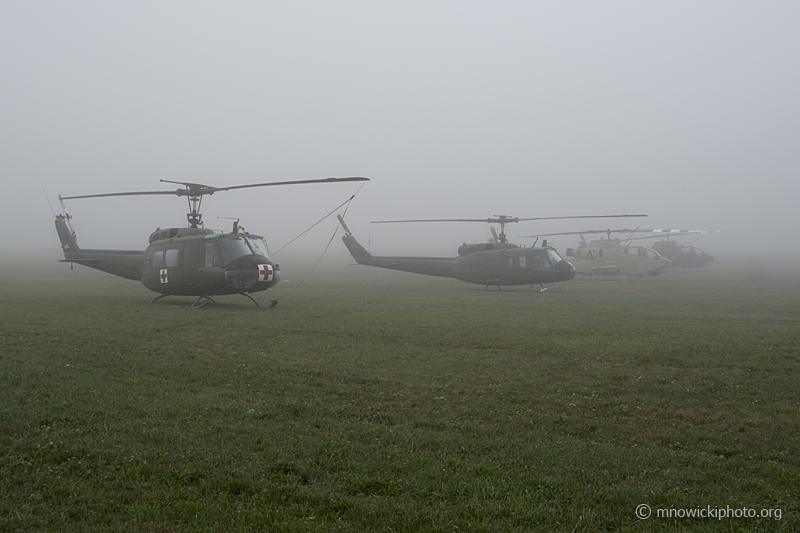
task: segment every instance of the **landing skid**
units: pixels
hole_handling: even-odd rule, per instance
[[[203,308],[210,303],[217,303],[209,296],[205,295],[198,298],[189,308],[198,309]]]
[[[250,299],[257,307],[261,307],[258,303],[250,294],[246,293],[239,293],[246,297]],[[273,308],[274,307],[278,304],[278,300],[272,300],[270,304],[269,308]]]
[[[484,291],[488,290],[489,287],[497,287],[498,291],[502,291],[502,289],[501,285],[488,284],[484,287]],[[546,288],[542,283],[539,283],[540,287],[541,287],[538,292],[542,293],[548,290],[547,286]],[[534,284],[529,285],[529,291],[531,291]],[[560,288],[559,286],[552,290],[559,290]]]
[[[195,309],[200,309],[205,307],[210,303],[217,303],[212,297],[207,295],[203,295],[198,298],[190,305],[190,308]],[[257,307],[261,307],[260,306],[257,301],[250,295],[246,293],[239,293],[251,300]],[[170,295],[162,294],[155,298],[150,301],[149,304],[152,304],[161,299]],[[269,308],[275,307],[278,303],[278,300],[272,300]]]
[[[149,304],[152,304],[161,299],[167,296],[169,296],[165,294],[161,294],[150,301]]]
[[[205,307],[209,303],[217,303],[209,296],[205,295],[200,297],[192,304],[191,304],[190,308],[201,308]],[[159,300],[168,296],[170,296],[166,294],[161,294],[155,298],[150,301],[149,304],[152,304]]]
[[[258,307],[260,307],[260,306],[256,300],[253,297],[246,293],[239,293],[242,295],[248,298]]]
[[[497,278],[493,279],[487,280],[484,290],[487,290],[489,287],[496,286],[499,291],[502,290],[500,283],[499,284],[500,280],[501,279]]]

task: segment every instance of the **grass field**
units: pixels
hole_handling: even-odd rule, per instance
[[[226,297],[200,311],[186,308],[192,299],[166,299],[148,306],[151,293],[136,283],[65,265],[39,270],[4,268],[0,297],[0,531],[589,531],[742,530],[791,531],[800,529],[800,263],[774,261],[765,265],[755,259],[633,282],[581,280],[563,284],[561,291],[487,290],[459,282],[363,268],[324,269],[301,285],[292,281],[255,297],[262,303],[281,296],[276,308],[255,308],[245,297]],[[653,513],[643,520],[635,514],[641,503]],[[715,515],[689,519],[685,510]],[[771,517],[742,517],[742,508],[755,513]]]

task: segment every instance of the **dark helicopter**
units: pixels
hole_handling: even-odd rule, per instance
[[[148,191],[69,196],[59,196],[63,213],[56,215],[55,223],[65,257],[61,262],[76,263],[128,279],[139,281],[146,287],[160,294],[149,303],[167,296],[198,296],[192,307],[202,307],[218,295],[241,294],[258,304],[249,294],[273,288],[281,279],[280,266],[269,259],[266,242],[262,236],[248,233],[236,221],[230,234],[204,228],[199,208],[203,196],[236,189],[282,185],[369,181],[365,176],[308,180],[273,182],[223,187],[159,180],[163,182],[179,184],[184,187],[169,191]],[[63,201],[75,199],[134,195],[169,195],[186,196],[189,204],[188,227],[158,229],[149,236],[149,246],[143,251],[92,249],[79,248]]]
[[[709,233],[708,231],[694,230],[652,230],[653,233],[658,233],[658,235],[639,238],[656,238],[666,234],[666,239],[653,243],[650,247],[672,262],[670,266],[676,268],[700,268],[714,261],[715,257],[692,245],[679,244],[669,238],[679,235],[683,235],[703,233]]]
[[[504,230],[505,224],[523,221],[577,218],[640,217],[645,215],[616,215],[561,217],[519,218],[497,214],[494,218],[379,221],[374,223],[427,222],[479,222],[500,224],[501,230],[499,236],[492,227],[493,238],[487,243],[470,244],[464,243],[457,250],[458,256],[454,258],[440,257],[417,257],[373,256],[355,239],[340,215],[339,219],[346,233],[342,240],[358,264],[428,275],[455,278],[465,282],[488,286],[540,285],[540,292],[546,290],[543,284],[570,280],[575,276],[575,268],[560,256],[554,248],[547,245],[547,241],[542,241],[542,246],[522,247],[508,242]]]

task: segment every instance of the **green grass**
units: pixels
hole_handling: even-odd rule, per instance
[[[200,311],[186,308],[192,299],[167,299],[149,306],[150,293],[139,285],[92,272],[57,270],[6,274],[0,289],[0,531],[409,531],[798,530],[800,483],[800,286],[796,264],[775,264],[753,270],[744,265],[719,265],[695,272],[674,272],[640,282],[566,282],[560,291],[488,290],[452,281],[358,268],[344,269],[256,296],[262,303],[283,296],[277,308],[256,308],[243,297],[226,297]],[[722,508],[781,509],[781,518],[637,518],[634,512],[640,502],[656,508]]]

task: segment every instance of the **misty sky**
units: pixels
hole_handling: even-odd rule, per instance
[[[0,3],[0,177],[0,221],[6,230],[4,254],[14,248],[60,251],[43,188],[57,210],[57,196],[173,188],[158,179],[198,182],[217,186],[338,176],[370,176],[346,214],[352,231],[378,254],[415,247],[397,240],[413,236],[423,248],[442,241],[449,247],[439,255],[453,256],[461,241],[483,242],[490,234],[486,224],[388,227],[369,224],[371,220],[406,218],[479,218],[502,214],[525,217],[647,212],[643,227],[733,230],[698,241],[705,250],[745,248],[747,252],[767,252],[790,245],[800,221],[800,30],[800,5],[796,2],[677,1],[663,2],[583,2],[351,1],[211,2],[194,0],[158,2],[8,1]],[[357,191],[359,184],[263,188],[217,194],[203,201],[205,226],[228,229],[230,222],[217,217],[238,217],[249,231],[266,234],[274,247],[289,241]],[[186,200],[175,197],[75,200],[67,204],[83,247],[143,249],[153,228],[185,225]],[[623,221],[528,223],[507,227],[508,236],[639,224]],[[325,245],[337,225],[331,217],[297,244],[311,250]],[[560,248],[577,244],[577,237],[556,241]]]

